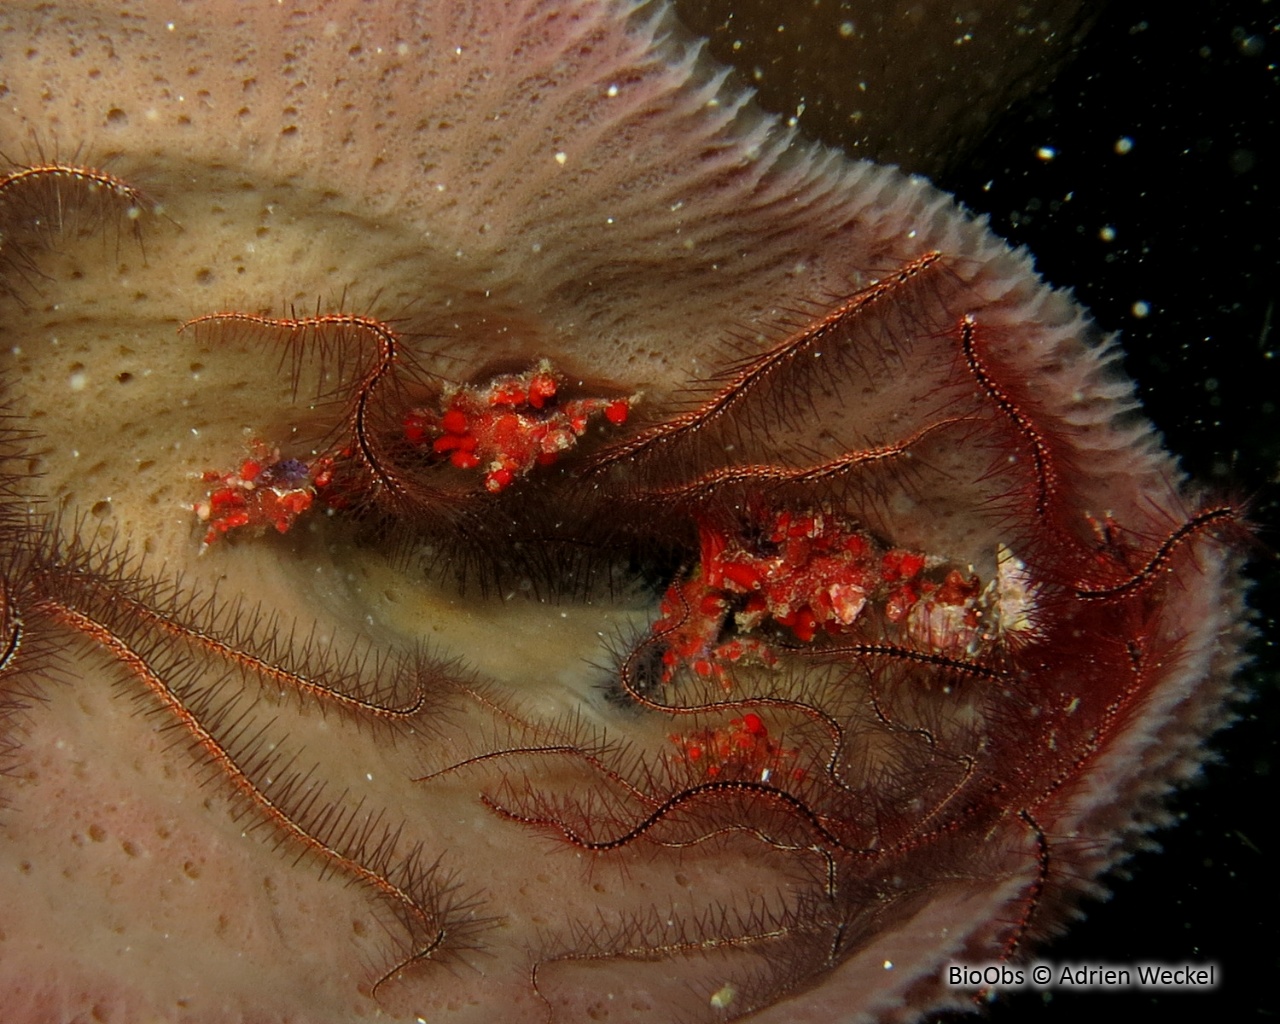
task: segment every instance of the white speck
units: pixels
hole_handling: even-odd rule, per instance
[[[1150,314],[1151,310],[1149,303],[1140,300],[1132,304],[1131,313],[1135,318],[1141,319],[1145,318]]]
[[[456,47],[454,52],[456,56],[461,56],[464,49],[460,46]]]
[[[894,965],[891,960],[885,960],[882,965],[884,970],[894,970]]]
[[[1103,241],[1108,243],[1114,241],[1116,237],[1116,230],[1113,226],[1107,225],[1100,229],[1099,234],[1099,238]]]
[[[1239,38],[1237,43],[1239,51],[1243,56],[1250,57],[1257,56],[1263,52],[1265,45],[1264,39],[1257,35],[1249,35]],[[1233,33],[1233,38],[1235,38],[1239,30]]]
[[[606,224],[610,225],[614,224],[614,218],[610,217],[606,217]]]
[[[369,781],[373,781],[373,775],[370,773],[366,773],[366,779]]]
[[[1048,146],[1042,146],[1037,149],[1036,154],[1037,158],[1045,162],[1052,161],[1057,155],[1056,148]]]
[[[1129,153],[1134,148],[1134,142],[1132,138],[1127,136],[1123,136],[1118,139],[1114,145],[1114,149],[1117,154],[1122,155]]]
[[[71,391],[76,392],[84,390],[87,385],[87,374],[83,372],[77,372],[70,375],[68,379],[68,385]]]
[[[542,251],[542,244],[539,242],[535,242],[531,244],[530,249],[532,253],[537,254]]]
[[[175,31],[175,27],[176,27],[174,22],[166,22],[166,29],[171,32]]]
[[[567,162],[567,154],[562,151],[558,151],[554,158],[557,163],[562,166]]]
[[[200,437],[200,431],[196,428],[192,427],[194,428],[190,428],[193,437]]]
[[[610,85],[606,91],[606,95],[610,98],[614,98],[619,94],[619,90],[617,85]]]
[[[856,30],[855,25],[852,21],[844,21],[839,26],[839,35],[843,38],[850,38],[854,35]]]

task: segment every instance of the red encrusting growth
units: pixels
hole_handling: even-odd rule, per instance
[[[700,525],[700,557],[693,573],[669,587],[651,633],[663,642],[663,679],[669,682],[684,667],[730,686],[727,668],[745,657],[757,664],[776,664],[778,628],[784,630],[785,642],[808,645],[827,637],[838,643],[851,637],[879,635],[923,654],[971,657],[990,649],[1005,629],[1018,629],[1033,612],[1031,595],[1015,592],[1001,576],[984,586],[977,576],[919,552],[895,548],[885,549],[868,532],[833,512],[797,509],[772,513],[727,530],[705,522]]]
[[[592,418],[600,416],[615,428],[626,422],[634,398],[560,398],[565,383],[546,359],[523,374],[501,374],[482,386],[451,386],[446,389],[438,410],[422,407],[409,408],[403,419],[404,436],[410,444],[444,457],[459,470],[479,469],[483,474],[486,491],[497,494],[539,466],[549,466],[578,443]]]
[[[762,717],[753,711],[729,720],[727,725],[707,728],[693,732],[672,734],[669,738],[678,749],[681,759],[708,778],[742,774],[768,783],[776,773],[793,781],[803,780],[805,770],[794,765],[799,753],[796,749],[784,747],[770,732]]]
[[[278,450],[256,441],[251,447],[252,454],[235,470],[225,473],[206,471],[201,478],[207,484],[215,485],[204,500],[196,503],[193,509],[199,521],[209,525],[202,544],[206,548],[231,531],[243,529],[252,532],[272,528],[279,533],[287,533],[298,518],[312,507],[318,490],[327,479],[328,468],[319,460],[311,467],[296,459],[280,459]]]

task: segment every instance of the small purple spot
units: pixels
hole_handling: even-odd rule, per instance
[[[292,489],[303,485],[308,482],[309,473],[307,465],[299,460],[295,459],[285,459],[266,467],[262,472],[260,481],[263,485],[280,488]]]

